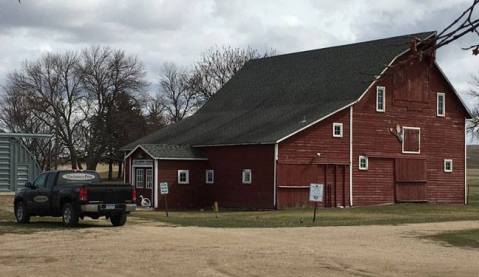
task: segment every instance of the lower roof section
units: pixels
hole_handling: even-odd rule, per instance
[[[182,145],[160,144],[138,144],[132,151],[127,154],[125,158],[129,157],[132,154],[137,150],[140,149],[147,153],[150,157],[154,159],[173,160],[208,160],[199,149],[194,148],[189,145]]]

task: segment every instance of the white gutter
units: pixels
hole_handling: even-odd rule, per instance
[[[466,143],[467,137],[466,131],[467,133],[467,118],[465,118],[464,139],[464,204],[467,205],[468,203],[468,194],[467,175],[467,147]]]
[[[154,208],[158,208],[158,172],[159,168],[158,165],[158,161],[156,158],[154,161],[154,197]]]
[[[275,144],[274,153],[274,179],[273,184],[274,182],[273,195],[273,207],[276,208],[277,202],[277,170],[278,152],[278,144]]]
[[[350,206],[353,206],[353,157],[353,106],[351,106],[350,109],[350,118],[349,129],[350,133],[349,142],[350,144],[349,149],[350,155],[349,178],[349,186],[350,184],[349,193]]]

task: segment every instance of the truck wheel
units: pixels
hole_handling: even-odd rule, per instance
[[[73,204],[67,203],[65,204],[64,205],[62,211],[62,220],[64,225],[69,227],[73,227],[78,225],[79,218],[75,210],[72,205]]]
[[[28,210],[25,203],[22,201],[15,203],[14,210],[17,223],[24,224],[29,223],[30,219],[30,214],[29,216]]]
[[[121,226],[125,225],[125,224],[127,220],[127,214],[125,213],[120,213],[122,214],[117,214],[111,215],[110,220],[113,226]]]

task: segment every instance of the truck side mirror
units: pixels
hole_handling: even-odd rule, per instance
[[[34,189],[34,185],[30,182],[26,182],[25,185],[25,187],[32,189]]]

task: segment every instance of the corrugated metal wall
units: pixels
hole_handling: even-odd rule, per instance
[[[26,181],[31,180],[40,173],[40,168],[32,156],[20,142],[17,139],[8,137],[0,137],[0,191],[15,191],[15,189],[24,185]]]

